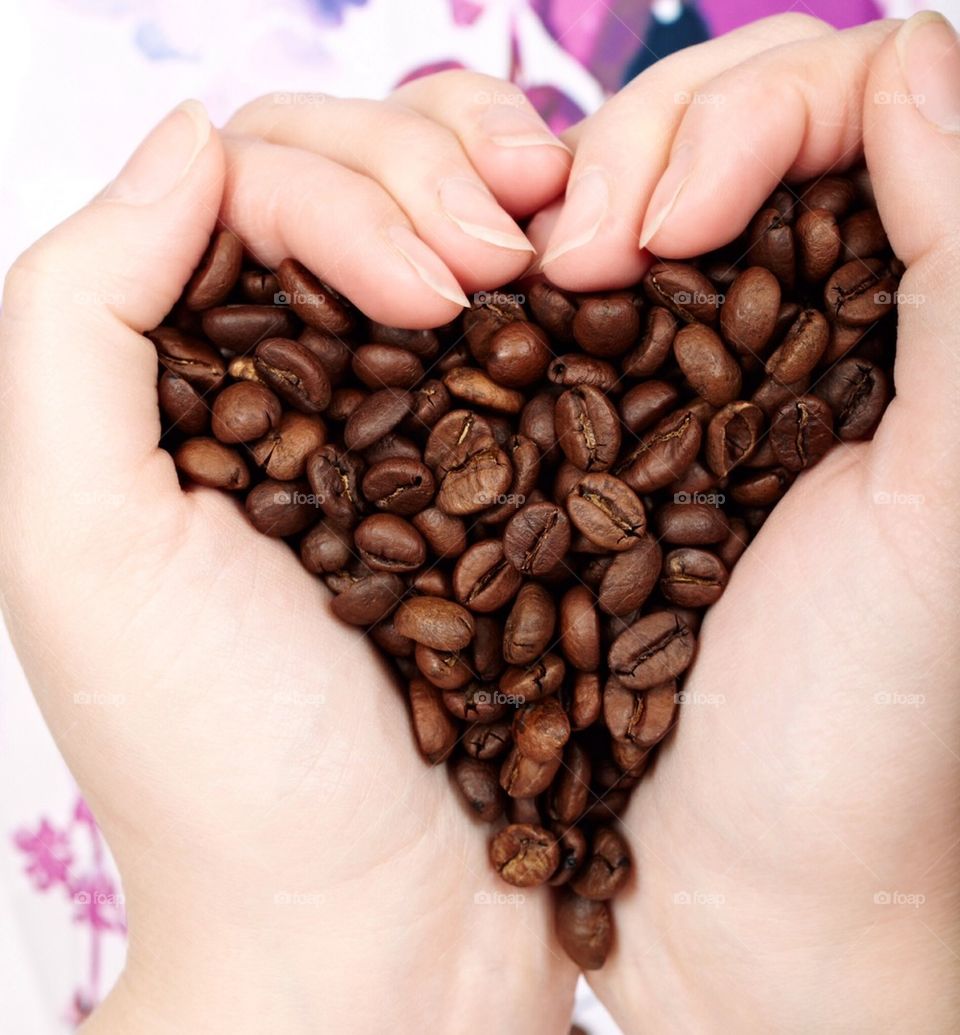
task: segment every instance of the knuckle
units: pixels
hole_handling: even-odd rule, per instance
[[[797,11],[791,11],[765,18],[756,23],[757,29],[772,36],[778,40],[782,38],[803,38],[824,35],[834,32],[832,26],[817,17]]]

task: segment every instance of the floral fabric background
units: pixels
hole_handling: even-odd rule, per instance
[[[513,80],[525,89],[554,128],[560,130],[597,108],[604,97],[661,56],[780,10],[803,11],[844,27],[885,15],[906,16],[923,5],[905,0],[699,0],[697,4],[666,0],[281,0],[265,4],[250,0],[31,0],[30,4],[5,5],[0,20],[0,105],[6,106],[0,137],[0,198],[3,208],[0,273],[37,237],[83,204],[113,176],[147,129],[185,96],[201,98],[217,123],[257,94],[284,90],[378,97],[408,78],[443,68],[466,67]],[[4,630],[0,626],[0,1029],[27,1035],[67,1032],[77,1025],[109,989],[123,963],[125,939],[122,893],[106,848],[37,711]],[[616,1031],[583,987],[576,1019],[594,1035]],[[957,21],[960,0],[937,5]]]

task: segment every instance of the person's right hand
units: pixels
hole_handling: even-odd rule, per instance
[[[264,99],[243,110],[220,136],[198,104],[185,105],[159,124],[108,190],[22,255],[7,279],[0,336],[0,579],[9,631],[46,719],[113,851],[123,880],[130,936],[124,975],[85,1029],[91,1033],[241,1032],[557,1032],[568,1023],[576,971],[553,941],[548,896],[530,896],[519,910],[489,870],[484,826],[468,818],[443,770],[427,768],[413,744],[406,707],[370,642],[332,618],[323,582],[307,573],[285,543],[258,535],[235,500],[211,489],[180,487],[170,454],[160,449],[156,349],[142,334],[157,325],[180,295],[220,215],[265,266],[293,254],[378,321],[414,327],[441,325],[459,312],[468,291],[504,283],[527,268],[533,251],[513,219],[542,206],[562,189],[570,157],[514,87],[478,75],[448,74],[411,83],[384,104],[293,95]]]
[[[894,399],[872,442],[840,445],[815,469],[800,476],[750,546],[705,622],[677,728],[631,801],[623,820],[637,858],[637,880],[614,905],[618,941],[608,963],[590,981],[628,1033],[955,1030],[960,947],[956,888],[960,839],[960,702],[958,620],[960,612],[960,459],[960,53],[953,30],[937,16],[919,15],[903,26],[883,22],[839,34],[807,18],[772,19],[657,63],[569,135],[577,150],[565,201],[535,219],[530,236],[545,249],[544,272],[564,289],[584,290],[636,281],[651,259],[637,244],[666,259],[700,254],[735,238],[782,177],[802,181],[865,156],[880,212],[896,256],[903,260]]]

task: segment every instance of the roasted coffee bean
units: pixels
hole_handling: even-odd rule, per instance
[[[372,625],[382,620],[394,610],[402,598],[404,587],[399,577],[389,573],[372,573],[355,580],[334,598],[331,604],[333,612],[343,621],[356,625]]]
[[[820,460],[834,441],[832,410],[822,399],[812,395],[806,395],[783,404],[771,419],[770,436],[771,444],[779,462],[789,471],[799,471],[811,466]]]
[[[570,883],[570,887],[576,894],[593,901],[604,901],[610,899],[621,890],[629,879],[631,868],[630,852],[625,839],[617,830],[609,826],[598,828],[593,836],[590,853],[582,869]]]
[[[491,685],[473,680],[464,688],[444,691],[443,700],[445,707],[456,717],[466,722],[497,722],[508,712],[509,701]]]
[[[662,505],[655,513],[655,524],[661,540],[672,545],[693,546],[723,542],[727,538],[729,531],[727,520],[723,512],[719,507],[695,501],[685,502],[676,501]]]
[[[723,479],[737,466],[749,458],[757,447],[764,421],[764,413],[756,404],[744,401],[738,401],[726,405],[713,416],[707,428],[705,452],[707,462],[714,473]]]
[[[562,761],[559,756],[549,761],[537,762],[522,755],[514,745],[510,750],[501,766],[500,775],[500,784],[511,798],[533,798],[547,790],[560,767]]]
[[[364,449],[395,429],[409,412],[413,399],[410,392],[388,388],[374,392],[368,397],[352,412],[347,420],[343,433],[344,441],[350,450],[359,450]]]
[[[279,281],[275,274],[267,270],[249,270],[241,273],[239,279],[241,292],[246,301],[258,305],[265,305],[273,303],[276,295],[281,291]]]
[[[756,356],[764,352],[774,335],[781,303],[781,292],[780,283],[771,271],[763,266],[751,266],[738,275],[726,294],[720,313],[720,326],[724,338],[738,354]]]
[[[435,507],[429,507],[413,516],[411,520],[414,526],[422,535],[435,555],[442,559],[456,558],[464,552],[467,546],[467,533],[466,526],[462,519],[447,514]]]
[[[450,651],[440,651],[422,644],[415,644],[414,657],[418,670],[432,683],[443,690],[456,690],[465,686],[473,679],[473,674],[469,666],[458,652]]]
[[[522,435],[512,435],[504,445],[504,451],[508,457],[513,471],[513,477],[508,491],[498,504],[485,511],[482,518],[485,524],[498,524],[505,521],[526,503],[529,496],[535,492],[541,469],[539,449],[533,441]]]
[[[498,678],[504,667],[504,659],[502,651],[503,627],[498,620],[486,615],[476,615],[475,620],[475,633],[472,645],[473,667],[478,678],[484,681],[493,682]]]
[[[559,865],[548,883],[554,887],[562,886],[568,883],[572,877],[580,868],[586,857],[589,846],[585,835],[579,827],[569,827],[558,821],[555,832],[558,836],[558,844],[560,856]],[[587,1035],[581,1028],[579,1032],[575,1028],[571,1028],[570,1035]]]
[[[576,315],[577,309],[569,294],[544,281],[531,285],[529,292],[529,301],[530,307],[537,321],[548,333],[552,338],[568,343],[573,341],[573,321]]]
[[[559,850],[556,839],[550,832],[542,827],[526,824],[513,824],[500,831],[491,842],[490,856],[493,866],[505,881],[517,887],[531,887],[545,883],[552,875],[559,863]]]
[[[433,360],[437,355],[440,348],[438,332],[432,329],[412,330],[388,326],[374,321],[370,321],[368,330],[370,342],[402,347],[417,356],[422,360]]]
[[[243,244],[230,230],[221,230],[214,235],[201,261],[184,290],[183,302],[190,310],[203,310],[219,304],[228,296],[238,279],[243,257]]]
[[[506,669],[500,680],[500,690],[515,699],[516,703],[526,703],[538,701],[557,692],[562,684],[565,673],[565,663],[555,654],[547,653],[525,668],[513,667]]]
[[[827,402],[834,414],[835,430],[839,438],[846,441],[865,439],[871,435],[879,422],[889,398],[888,380],[881,368],[867,360],[856,358],[849,358],[840,361],[831,369],[817,386],[816,393]]]
[[[583,350],[589,354],[606,358],[621,356],[636,342],[640,332],[640,319],[638,301],[628,292],[618,292],[604,296],[593,296],[583,300],[573,320],[572,329],[574,337]]]
[[[717,556],[709,551],[692,547],[682,547],[671,551],[665,556],[660,586],[664,597],[672,603],[685,607],[705,607],[715,602],[721,596],[727,580],[727,571]]]
[[[411,460],[419,462],[421,457],[421,451],[419,447],[413,440],[395,432],[392,432],[372,444],[363,451],[363,459],[368,466],[373,466],[383,461],[400,459]]]
[[[796,277],[796,253],[793,229],[776,208],[761,210],[752,221],[748,230],[749,261],[754,265],[764,267],[773,273],[785,289],[792,290]]]
[[[765,378],[754,392],[751,399],[764,413],[769,418],[786,402],[797,398],[807,392],[810,382],[810,378],[803,378],[792,384],[784,385],[771,378]]]
[[[532,384],[543,377],[551,357],[551,353],[547,337],[539,327],[527,321],[514,321],[501,328],[491,338],[485,364],[488,375],[497,383],[510,388],[520,388]]]
[[[576,671],[573,677],[572,683],[567,689],[563,688],[559,691],[562,700],[566,700],[566,706],[573,730],[582,730],[596,722],[600,715],[602,699],[599,675],[595,672]]]
[[[504,795],[499,785],[497,768],[489,763],[468,756],[457,759],[452,768],[454,781],[471,813],[485,822],[491,823],[500,818],[504,810]],[[517,872],[510,865],[510,874]]]
[[[553,640],[557,619],[556,606],[552,596],[542,585],[528,581],[523,585],[515,599],[504,628],[502,649],[504,661],[515,666],[524,666],[532,663],[546,651]]]
[[[848,326],[840,323],[832,323],[830,327],[830,340],[822,361],[829,366],[852,351],[863,339],[869,328]]]
[[[218,386],[223,379],[226,369],[223,359],[218,352],[205,342],[181,333],[171,327],[159,327],[149,333],[148,337],[155,345],[160,363],[167,371],[180,377],[196,388],[201,395]]]
[[[248,352],[263,341],[274,338],[289,339],[296,331],[296,322],[286,310],[267,305],[236,304],[207,309],[203,312],[201,323],[204,334],[218,347],[237,353]]]
[[[640,693],[628,689],[617,678],[611,678],[607,682],[603,695],[603,711],[605,723],[615,741],[628,741],[645,751],[660,741],[675,724],[678,702],[676,681],[670,680]]]
[[[186,435],[202,435],[207,429],[209,421],[209,408],[193,386],[184,378],[168,370],[164,370],[158,383],[158,397],[161,411],[174,429]]]
[[[513,322],[526,320],[526,314],[520,301],[516,296],[503,293],[480,294],[477,304],[463,314],[463,326],[470,352],[478,363],[487,363],[492,338],[499,330]]]
[[[446,414],[431,429],[424,452],[424,462],[433,469],[438,479],[443,479],[448,472],[464,465],[471,455],[495,444],[491,425],[485,418],[468,410],[460,409]]]
[[[301,263],[289,257],[281,263],[276,272],[283,294],[284,300],[305,323],[316,329],[340,336],[349,332],[353,325],[353,318],[348,308],[330,287],[323,283]]]
[[[403,516],[419,515],[432,502],[436,489],[435,479],[429,468],[418,459],[397,457],[382,460],[369,468],[363,477],[362,492],[365,499],[378,509]]]
[[[613,925],[609,907],[606,902],[587,899],[572,892],[565,890],[557,906],[556,917],[556,926],[558,938],[567,955],[584,970],[596,970],[602,967],[611,949],[613,940]]]
[[[749,532],[745,523],[742,519],[735,517],[728,519],[729,531],[725,540],[716,547],[717,554],[724,565],[730,571],[742,555],[749,542]]]
[[[242,381],[229,386],[219,393],[213,403],[211,426],[214,436],[225,444],[238,444],[260,438],[279,425],[282,412],[281,403],[274,393],[264,385],[256,382]]]
[[[535,442],[545,460],[551,460],[558,451],[554,417],[555,399],[551,394],[543,392],[536,395],[527,403],[521,414],[519,428],[521,434]]]
[[[231,491],[246,489],[250,484],[249,472],[243,459],[237,451],[224,445],[214,438],[199,437],[189,439],[178,447],[173,457],[175,465],[189,480],[203,486]]]
[[[595,671],[599,668],[601,650],[599,617],[595,605],[593,594],[585,586],[576,586],[569,589],[562,598],[560,608],[560,632],[562,652],[572,667],[580,671]]]
[[[514,515],[506,525],[503,540],[503,551],[510,563],[522,574],[535,577],[543,576],[555,571],[562,562],[570,544],[571,533],[569,520],[563,510],[553,503],[530,503]]]
[[[607,361],[578,353],[568,353],[558,357],[549,364],[547,376],[549,380],[557,385],[568,387],[591,386],[603,392],[613,391],[620,379],[616,368]]]
[[[717,322],[719,304],[721,300],[710,281],[694,266],[676,262],[653,264],[644,277],[643,287],[652,304],[665,307],[683,320],[689,322],[697,322],[712,325]]]
[[[609,663],[612,674],[629,689],[645,690],[679,676],[688,666],[693,659],[695,639],[688,625],[672,612],[661,611],[651,613],[637,621],[614,641],[609,652]]]
[[[582,475],[570,491],[566,502],[571,521],[589,540],[604,549],[617,552],[631,549],[644,534],[646,527],[646,514],[642,501],[622,480],[606,472]]]
[[[332,393],[330,402],[324,414],[329,420],[345,422],[353,412],[367,397],[367,393],[355,388],[335,388]]]
[[[436,498],[436,505],[446,513],[457,516],[477,513],[501,502],[513,481],[513,470],[508,455],[490,439],[488,444],[471,452],[461,464],[451,468],[442,476]]]
[[[612,471],[637,493],[647,493],[663,487],[680,477],[694,460],[700,448],[702,436],[701,424],[689,409],[680,409],[662,420],[643,436],[639,444],[632,448]]]
[[[361,461],[355,456],[329,445],[325,445],[308,456],[306,466],[306,474],[318,505],[328,519],[342,527],[353,527],[357,522],[362,509],[360,483],[363,472]]]
[[[411,388],[423,377],[424,371],[422,363],[417,356],[405,349],[395,346],[380,344],[368,344],[359,346],[354,352],[351,365],[354,375],[365,385],[372,390],[378,390],[384,388]]]
[[[687,467],[682,476],[667,487],[667,492],[672,493],[675,502],[688,502],[701,495],[709,497],[702,501],[712,505],[723,501],[716,499],[712,491],[717,487],[717,477],[699,462],[695,460]]]
[[[804,309],[787,332],[783,341],[767,360],[765,368],[767,375],[783,385],[792,385],[809,375],[823,356],[829,341],[829,326],[823,314],[813,309]]]
[[[676,388],[667,382],[656,380],[649,380],[635,386],[626,392],[620,402],[620,415],[623,423],[632,433],[637,434],[659,421],[675,409],[679,396]]]
[[[525,397],[518,391],[501,386],[494,381],[484,372],[475,368],[457,367],[445,373],[443,383],[451,395],[456,399],[469,404],[511,414],[519,414],[525,403]]]
[[[283,537],[295,535],[309,527],[320,516],[314,496],[310,492],[310,487],[304,481],[282,482],[269,479],[260,483],[251,490],[246,499],[246,512],[251,522],[260,533],[275,537]]]
[[[347,530],[339,528],[335,525],[322,521],[307,532],[301,541],[300,548],[301,561],[306,569],[316,574],[330,574],[344,569],[354,557],[352,537]]]
[[[874,209],[865,209],[850,216],[841,224],[840,231],[843,247],[843,255],[844,261],[860,260],[881,255],[889,246],[886,234],[879,216]]]
[[[548,762],[560,756],[563,748],[569,739],[571,730],[568,716],[557,697],[551,696],[540,701],[523,706],[516,712],[513,723],[513,739],[517,749],[523,756],[537,762]]]
[[[249,446],[251,455],[268,477],[280,480],[297,480],[305,475],[307,458],[316,450],[324,445],[326,440],[326,428],[321,418],[294,411],[287,411],[281,417],[278,425],[261,439]]]
[[[329,378],[322,364],[305,346],[294,340],[275,337],[260,342],[255,351],[255,367],[260,378],[296,409],[306,413],[318,413],[324,410],[330,401],[331,389]]]
[[[734,502],[742,506],[762,507],[771,505],[780,499],[790,485],[791,477],[784,467],[779,466],[742,476],[730,485],[730,495]]]
[[[800,274],[808,281],[817,282],[827,277],[836,265],[842,247],[840,234],[835,215],[825,208],[814,208],[802,212],[795,221],[794,228]]]
[[[575,739],[571,739],[564,748],[563,763],[550,789],[549,812],[552,819],[565,826],[575,823],[587,807],[590,794],[591,766],[590,755]]]
[[[442,597],[447,599],[452,598],[453,593],[452,586],[452,578],[448,572],[438,567],[434,566],[423,571],[417,572],[411,576],[410,587],[418,595]]]
[[[506,808],[506,818],[510,824],[529,824],[542,827],[544,820],[536,798],[508,797]]]
[[[354,532],[354,541],[361,559],[373,570],[402,573],[414,571],[426,561],[426,545],[422,537],[411,524],[394,514],[376,514],[362,520]],[[404,635],[408,635],[407,630],[400,629]]]
[[[719,335],[703,324],[692,323],[678,331],[674,341],[674,355],[688,382],[697,394],[713,406],[723,406],[737,397],[742,385],[742,372],[736,360],[725,348]]]
[[[609,468],[619,452],[621,440],[621,427],[616,409],[603,393],[590,385],[581,385],[562,394],[557,401],[554,415],[558,442],[566,457],[577,467],[585,471],[600,471]]]
[[[440,598],[420,596],[407,598],[399,607],[394,619],[398,631],[414,641],[439,650],[458,650],[466,647],[471,641],[474,631],[474,620],[472,615],[463,607],[452,601]]]
[[[420,429],[428,429],[433,427],[439,419],[449,412],[451,404],[450,394],[441,380],[428,379],[414,391],[410,412],[406,422],[414,433],[418,433]]]
[[[388,616],[369,629],[371,637],[378,647],[396,660],[408,660],[413,656],[415,646],[413,642],[397,632],[391,616]],[[407,678],[413,677],[414,673],[412,670],[405,673]]]
[[[636,545],[628,551],[618,554],[602,576],[597,596],[598,607],[609,615],[624,615],[641,607],[654,588],[660,573],[662,554],[659,546],[652,536],[645,534]]]
[[[614,761],[624,775],[635,780],[642,776],[648,765],[651,753],[650,749],[641,747],[630,739],[611,738],[610,746]],[[604,798],[603,804],[609,809],[609,792]]]
[[[645,378],[658,371],[670,354],[678,323],[677,319],[670,310],[661,306],[654,306],[649,309],[644,333],[639,343],[623,360],[622,367],[624,374],[632,377]]]
[[[509,602],[516,594],[520,587],[523,575],[505,558],[502,541],[497,540],[483,540],[472,545],[460,556],[454,569],[453,580],[455,598],[462,604],[475,612],[486,613],[495,611]]]
[[[456,744],[458,735],[457,726],[442,703],[440,690],[423,677],[415,677],[409,683],[409,696],[414,733],[421,753],[432,764],[440,764],[450,753]],[[378,576],[382,578],[393,578],[393,576]]]
[[[848,262],[833,273],[825,286],[824,297],[827,310],[839,323],[859,327],[875,323],[893,309],[897,282],[886,263],[879,259],[867,259]]]
[[[507,723],[496,723],[476,724],[470,727],[462,737],[462,745],[465,751],[469,756],[482,760],[489,760],[497,757],[507,750],[512,742],[512,725]]]
[[[807,210],[824,209],[836,217],[842,217],[853,204],[856,198],[856,188],[850,180],[837,176],[824,176],[814,181],[800,194],[800,205]]]

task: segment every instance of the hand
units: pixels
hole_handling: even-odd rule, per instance
[[[293,253],[380,321],[425,327],[451,320],[472,288],[508,281],[527,267],[533,251],[512,219],[546,203],[563,187],[570,156],[525,103],[490,105],[483,97],[519,97],[515,88],[480,76],[450,74],[405,86],[387,104],[303,98],[294,106],[265,98],[240,112],[222,135],[211,128],[200,106],[189,102],[160,123],[107,191],[24,254],[8,276],[0,335],[0,382],[6,388],[0,420],[0,581],[8,626],[42,710],[112,849],[123,879],[130,933],[127,968],[85,1030],[97,1032],[424,1031],[558,1031],[568,1020],[576,972],[554,944],[547,896],[531,896],[524,909],[477,904],[477,894],[499,889],[486,860],[486,837],[456,801],[443,769],[427,769],[412,743],[405,706],[370,644],[330,616],[326,591],[284,544],[256,534],[235,502],[212,490],[180,490],[170,455],[160,450],[155,349],[141,333],[160,323],[203,253],[218,214],[267,266]]]
[[[734,238],[781,178],[805,179],[865,157],[892,248],[908,268],[901,285],[895,398],[872,442],[836,448],[817,468],[801,476],[752,543],[705,624],[680,723],[624,815],[638,864],[636,886],[615,905],[619,941],[606,966],[590,980],[627,1032],[952,1030],[960,945],[956,904],[960,702],[956,626],[960,595],[957,437],[960,217],[960,51],[947,23],[926,13],[901,26],[884,22],[837,34],[806,18],[773,19],[660,62],[572,132],[576,155],[565,202],[537,218],[530,235],[545,248],[544,271],[562,287],[579,290],[633,282],[649,262],[637,239],[660,257],[700,254]],[[704,98],[684,107],[674,96]]]

